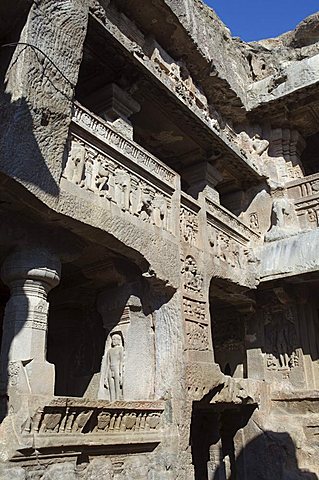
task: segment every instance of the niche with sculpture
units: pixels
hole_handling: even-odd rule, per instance
[[[106,339],[102,361],[98,394],[99,399],[111,401],[129,401],[152,400],[154,396],[155,368],[155,343],[153,317],[151,311],[144,306],[139,294],[133,294],[129,285],[101,292],[98,299],[98,308],[103,320],[103,325],[106,332]]]

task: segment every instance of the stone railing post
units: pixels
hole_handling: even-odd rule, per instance
[[[14,252],[5,259],[1,269],[1,277],[4,283],[9,286],[11,295],[5,310],[1,351],[1,363],[2,389],[6,387],[15,387],[20,393],[26,393],[51,395],[54,391],[54,365],[49,364],[46,360],[46,343],[48,320],[48,308],[47,293],[59,283],[61,266],[58,258],[44,249],[38,249],[27,249]]]

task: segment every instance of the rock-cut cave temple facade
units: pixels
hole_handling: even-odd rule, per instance
[[[0,4],[0,265],[1,380],[0,391],[0,480],[317,480],[319,468],[319,13],[308,17],[292,31],[273,39],[247,43],[233,37],[214,12],[198,0],[2,0]]]

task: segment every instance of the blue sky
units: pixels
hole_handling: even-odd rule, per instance
[[[319,0],[203,0],[212,8],[213,8],[222,20],[230,29],[233,36],[238,36],[247,41],[258,40],[277,36],[287,31],[294,29],[297,24],[307,16],[319,10]]]

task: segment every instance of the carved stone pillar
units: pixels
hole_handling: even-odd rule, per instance
[[[13,385],[21,392],[26,392],[34,394],[53,394],[54,388],[54,365],[49,364],[46,360],[46,345],[48,310],[47,293],[58,284],[60,279],[60,263],[59,259],[44,249],[27,249],[14,252],[8,256],[2,265],[1,276],[3,282],[9,286],[11,295],[5,310],[2,345],[1,350],[1,362],[2,390]]]
[[[85,103],[88,107],[98,114],[107,121],[111,122],[113,127],[123,135],[132,140],[133,140],[133,127],[131,122],[129,119],[133,114],[140,111],[140,105],[132,98],[133,97],[117,85],[113,83],[103,87],[86,98]]]
[[[301,161],[301,155],[306,145],[304,140],[297,130],[296,130],[278,128],[271,131],[268,155],[275,159],[275,163],[279,182],[285,182],[297,178],[304,177]]]
[[[208,198],[219,204],[219,194],[215,188],[216,185],[222,180],[222,176],[218,170],[214,166],[207,162],[201,162],[203,163],[196,164],[189,167],[183,172],[183,175],[190,186],[187,193],[196,198],[197,198],[200,193],[202,193]]]

